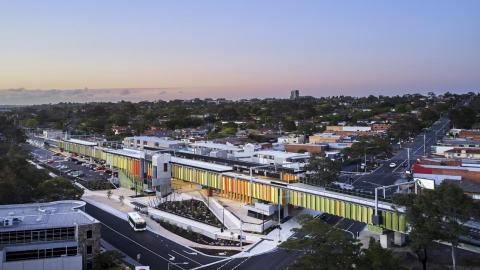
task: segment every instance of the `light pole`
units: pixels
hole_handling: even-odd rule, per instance
[[[426,133],[424,133],[423,136],[423,144],[424,156],[426,156]]]
[[[277,194],[278,198],[277,200],[278,202],[278,242],[281,242],[281,215],[280,210],[281,212],[280,199],[280,190],[282,189],[278,188],[277,190],[278,190]]]
[[[410,148],[407,148],[407,170],[410,170]]]

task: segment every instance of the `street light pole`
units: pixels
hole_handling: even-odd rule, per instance
[[[365,174],[367,170],[367,163],[366,150],[366,146],[364,146],[364,170]]]
[[[407,169],[410,170],[410,148],[407,148],[407,163],[408,161],[407,165]]]
[[[280,210],[281,212],[280,199],[280,190],[282,189],[278,188],[277,190],[278,190],[277,194],[278,198],[277,200],[278,202],[278,242],[281,242],[281,215]]]
[[[424,133],[423,136],[423,144],[424,156],[426,156],[426,133]]]

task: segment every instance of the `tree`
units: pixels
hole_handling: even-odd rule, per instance
[[[476,116],[477,112],[473,109],[469,107],[461,107],[459,108],[450,110],[449,115],[449,117],[453,123],[454,127],[458,128],[469,129],[471,128],[473,124],[477,121],[477,117]]]
[[[411,137],[419,132],[425,127],[424,123],[418,120],[417,118],[413,117],[407,117],[403,118],[399,121],[393,124],[392,125],[390,129],[388,130],[388,134],[392,137],[398,140],[402,139],[406,139],[410,137]]]
[[[37,128],[39,123],[38,122],[35,118],[30,118],[26,120],[25,121],[24,123],[25,127],[36,129],[34,128]]]
[[[381,247],[380,243],[373,238],[370,238],[369,245],[368,249],[363,249],[360,257],[360,261],[357,269],[374,270],[380,270],[387,269],[391,270],[404,269],[400,265],[398,258],[394,257],[392,251]]]
[[[429,108],[427,108],[421,111],[420,116],[421,120],[426,124],[423,125],[429,126],[439,119],[439,114],[435,111]]]
[[[124,195],[120,195],[119,198],[119,200],[122,206],[124,203],[124,199],[125,199]]]
[[[462,224],[470,219],[479,217],[479,204],[463,193],[463,190],[454,183],[445,181],[433,190],[422,190],[418,195],[412,194],[397,194],[394,199],[397,204],[406,206],[406,218],[412,229],[409,235],[412,242],[412,247],[417,253],[417,255],[423,266],[423,269],[427,269],[428,254],[427,250],[435,240],[442,240],[452,243],[452,263],[454,268],[456,267],[455,254],[455,249],[458,245],[460,236],[466,233],[466,229]]]
[[[288,249],[295,250],[301,250],[305,253],[298,261],[291,266],[292,269],[353,269],[355,265],[359,264],[361,249],[361,244],[356,240],[351,239],[348,234],[336,228],[332,227],[322,220],[307,215],[299,216],[299,221],[302,227],[298,229],[293,230],[300,235],[307,235],[309,236],[301,239],[285,241],[281,246]]]
[[[40,200],[45,201],[71,200],[76,200],[80,199],[84,192],[81,188],[73,184],[70,180],[61,177],[58,177],[47,180],[39,185],[38,189]]]
[[[111,251],[106,251],[99,254],[95,257],[93,269],[95,270],[108,269],[112,268],[118,265],[119,263],[125,256],[119,252],[114,250],[109,250]]]
[[[455,249],[459,244],[460,236],[468,234],[468,229],[464,226],[462,224],[468,221],[472,218],[480,218],[478,211],[480,204],[465,194],[461,188],[452,182],[444,182],[434,191],[436,202],[441,203],[437,205],[440,211],[440,216],[442,219],[440,235],[442,240],[446,241],[452,244],[451,248],[452,254],[452,264],[454,269],[456,269],[456,260]]]
[[[378,155],[383,154],[388,155],[392,152],[392,148],[389,142],[382,138],[373,136],[371,137],[363,137],[357,142],[353,143],[351,147],[344,149],[344,154],[352,158],[359,158],[365,155]]]
[[[306,167],[308,173],[306,179],[307,183],[317,185],[321,185],[325,186],[336,180],[341,168],[341,163],[338,161],[333,161],[327,157],[323,157],[319,154],[313,154],[310,158],[309,163]]]
[[[111,189],[110,191],[109,189],[107,192],[107,198],[110,199],[111,199],[112,193]]]

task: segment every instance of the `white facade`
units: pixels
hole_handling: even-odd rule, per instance
[[[294,169],[301,169],[308,161],[310,157],[310,153],[297,153],[285,152],[269,150],[254,151],[251,161],[254,162],[267,165],[274,165],[281,166]]]
[[[171,159],[171,154],[156,154],[152,156],[153,173],[152,180],[152,187],[155,191],[158,197],[164,197],[171,193],[171,167],[170,163]]]
[[[357,132],[366,132],[371,131],[371,127],[363,126],[344,126],[342,130],[344,131]]]
[[[154,149],[179,149],[184,146],[184,142],[176,140],[171,140],[167,138],[162,138],[151,136],[135,136],[133,137],[128,137],[124,138],[123,143],[124,147],[134,149],[143,149],[147,148]]]
[[[48,139],[59,140],[63,139],[65,133],[60,130],[43,130],[43,138]]]

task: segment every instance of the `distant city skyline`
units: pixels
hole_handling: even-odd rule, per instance
[[[60,1],[19,1],[0,1],[0,104],[34,104],[45,103],[131,100],[136,101],[157,99],[226,98],[231,99],[265,97],[288,98],[292,89],[299,89],[302,95],[321,96],[344,95],[360,96],[369,95],[400,95],[409,93],[478,92],[480,84],[480,16],[480,1],[406,1],[392,2],[370,1],[160,1],[124,1],[118,0],[66,2]]]

